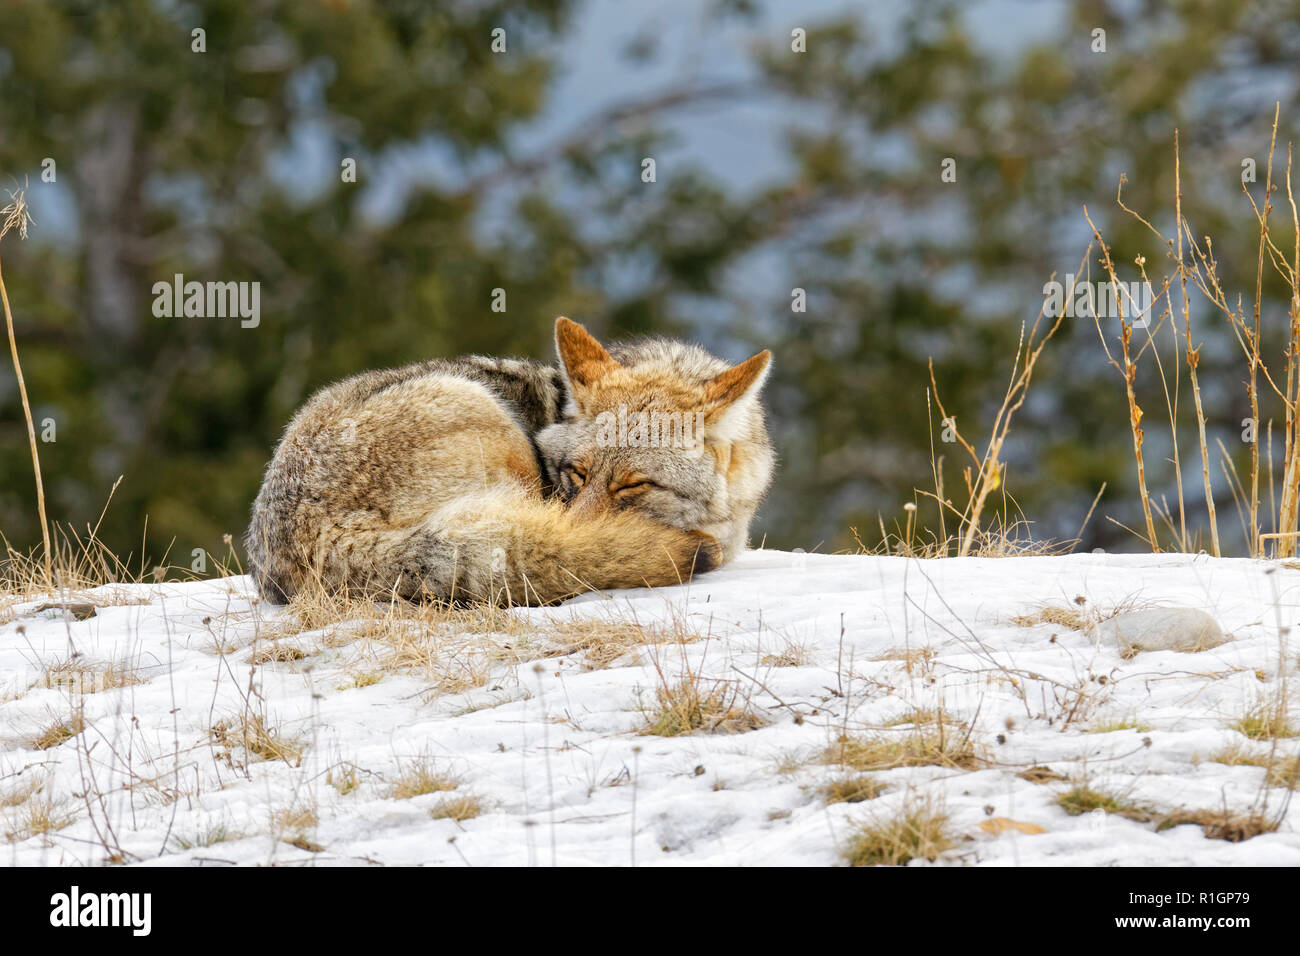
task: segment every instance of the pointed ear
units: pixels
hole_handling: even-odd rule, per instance
[[[716,409],[725,409],[746,396],[755,393],[760,388],[768,370],[771,357],[770,351],[765,350],[743,362],[719,374],[706,384],[704,390],[706,403]]]
[[[611,371],[620,367],[597,340],[581,325],[563,316],[556,319],[555,332],[557,351],[571,385],[577,388],[589,386]]]

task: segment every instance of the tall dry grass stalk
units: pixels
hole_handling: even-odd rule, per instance
[[[35,429],[19,357],[12,314],[2,272],[0,268],[0,301],[3,307],[12,361],[16,375],[20,398],[26,421],[37,492],[37,505],[43,540],[43,563],[46,586],[52,588],[54,584],[52,569],[52,554],[42,478]],[[0,210],[3,223],[0,227],[0,241],[11,231],[16,231],[21,239],[26,240],[29,225],[32,221],[23,190],[10,191],[10,203]]]
[[[1175,197],[1176,221],[1179,225],[1177,240],[1178,274],[1180,284],[1186,360],[1193,392],[1203,470],[1203,479],[1207,513],[1210,526],[1213,554],[1217,557],[1221,555],[1210,467],[1210,455],[1206,437],[1205,418],[1197,371],[1199,364],[1200,346],[1193,347],[1190,320],[1190,303],[1187,293],[1188,271],[1185,264],[1183,251],[1184,236],[1187,232],[1187,225],[1182,213],[1181,169],[1178,130],[1174,129],[1175,170]]]
[[[932,361],[929,366],[932,394],[943,424],[950,429],[956,441],[970,457],[975,471],[969,465],[962,471],[968,500],[960,511],[944,495],[939,468],[933,465],[935,492],[918,492],[936,501],[940,509],[941,523],[948,512],[954,517],[959,525],[957,553],[960,557],[968,556],[980,540],[984,512],[991,495],[1001,488],[1005,497],[1005,464],[1001,459],[1001,454],[1015,414],[1025,401],[1035,368],[1045,346],[1058,330],[1065,318],[1065,309],[1046,330],[1042,328],[1046,310],[1046,300],[1028,329],[1023,324],[1008,385],[992,426],[989,441],[982,456],[960,432],[955,417],[949,416],[940,399]],[[1090,245],[1079,265],[1080,272],[1091,249]],[[912,517],[909,513],[909,541]],[[1003,525],[1007,521],[1004,508]]]
[[[1211,549],[1216,556],[1221,554],[1205,412],[1198,377],[1201,345],[1193,341],[1189,284],[1226,322],[1241,348],[1249,370],[1245,383],[1251,410],[1252,436],[1248,483],[1242,480],[1226,451],[1221,446],[1228,483],[1242,516],[1247,548],[1252,556],[1263,557],[1267,542],[1273,542],[1273,557],[1294,557],[1300,532],[1300,366],[1300,220],[1291,186],[1292,150],[1288,143],[1285,183],[1291,214],[1292,249],[1285,253],[1269,233],[1268,219],[1275,190],[1273,163],[1281,105],[1275,106],[1263,204],[1257,203],[1244,180],[1242,186],[1260,227],[1253,309],[1247,315],[1241,293],[1232,302],[1222,286],[1211,237],[1197,238],[1183,213],[1181,159],[1177,129],[1174,138],[1176,237],[1168,237],[1123,201],[1122,190],[1127,178],[1121,175],[1116,197],[1118,207],[1148,229],[1165,247],[1173,265],[1154,301],[1167,300],[1159,324],[1168,320],[1179,345],[1192,389]],[[1260,377],[1281,404],[1284,418],[1281,500],[1269,499],[1274,531],[1262,533],[1259,438],[1266,430],[1271,440],[1272,420],[1261,422]],[[1286,374],[1280,383],[1262,356],[1264,264],[1266,258],[1289,290],[1287,337],[1282,351]],[[1136,316],[1121,315],[1120,346],[1123,366],[1112,357],[1098,319],[1098,332],[1109,359],[1125,375],[1141,499],[1147,523],[1147,538],[1153,550],[1158,550],[1142,455],[1141,411],[1133,394],[1137,367],[1128,348]],[[1190,551],[1178,453],[1177,378],[1172,396],[1153,333],[1148,327],[1148,344],[1159,366],[1167,403],[1179,500],[1179,527],[1175,529],[1166,507],[1164,516],[1179,548]],[[1113,290],[1120,287],[1110,250],[1085,208],[1084,214],[1103,253],[1103,262]],[[1174,325],[1171,288],[1176,282],[1181,293],[1182,329]],[[1149,282],[1141,255],[1134,260],[1144,283]],[[1271,489],[1273,480],[1271,443],[1267,473]]]
[[[1113,296],[1121,312],[1120,353],[1123,364],[1116,360],[1106,345],[1099,319],[1094,315],[1108,361],[1124,376],[1130,425],[1137,471],[1140,499],[1143,509],[1149,546],[1155,551],[1159,550],[1146,478],[1145,462],[1143,452],[1145,433],[1141,425],[1143,412],[1137,401],[1134,385],[1138,367],[1133,359],[1131,344],[1133,328],[1139,316],[1126,317],[1124,306],[1110,253],[1099,231],[1090,218],[1085,205],[1083,212],[1093,231],[1093,240],[1100,248],[1103,262],[1111,283]]]

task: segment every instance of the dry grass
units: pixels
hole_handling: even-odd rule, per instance
[[[1033,611],[1010,618],[1010,622],[1022,627],[1031,627],[1048,624],[1086,633],[1097,625],[1127,612],[1140,609],[1145,606],[1139,599],[1130,598],[1113,605],[1102,607],[1089,605],[1088,598],[1078,594],[1070,603],[1045,603],[1037,607]]]
[[[1047,605],[1037,609],[1030,613],[1015,616],[1010,619],[1012,623],[1022,627],[1031,627],[1048,624],[1082,632],[1091,627],[1095,620],[1093,616],[1078,606],[1054,605]]]
[[[816,755],[805,749],[789,749],[778,752],[772,762],[772,770],[779,775],[789,775],[797,772],[802,769],[815,759]]]
[[[1240,741],[1235,741],[1212,754],[1208,759],[1213,762],[1231,766],[1245,766],[1264,767],[1268,765],[1270,759],[1265,755],[1258,754],[1254,749]]]
[[[761,665],[768,667],[801,667],[810,666],[813,662],[813,655],[808,645],[802,642],[787,641],[779,653],[764,655],[760,660]]]
[[[1185,824],[1199,825],[1207,838],[1239,842],[1263,833],[1277,832],[1281,818],[1269,818],[1259,807],[1247,811],[1188,809],[1182,808],[1169,811],[1161,811],[1135,802],[1123,795],[1111,793],[1082,784],[1058,796],[1058,805],[1071,815],[1079,815],[1099,810],[1140,823],[1153,823],[1157,832]],[[1238,749],[1223,755],[1237,762],[1255,764]]]
[[[1300,788],[1300,755],[1286,756],[1279,756],[1275,754],[1262,754],[1239,742],[1235,742],[1217,751],[1208,758],[1213,762],[1231,766],[1248,766],[1262,768],[1266,771],[1264,785],[1294,790]]]
[[[287,663],[303,659],[308,656],[306,651],[294,645],[273,641],[258,648],[249,656],[248,663],[255,665],[263,665],[269,663]]]
[[[965,726],[962,722],[938,710],[927,708],[912,708],[897,716],[885,722],[885,726],[894,727],[943,723],[950,726],[957,727]]]
[[[1015,774],[1019,778],[1035,784],[1044,784],[1057,781],[1065,780],[1067,776],[1042,765],[1037,765]]]
[[[112,662],[101,665],[70,659],[46,665],[34,687],[58,689],[77,694],[91,694],[138,684],[142,682],[130,666]]]
[[[85,722],[80,714],[73,714],[66,718],[56,720],[45,728],[31,741],[31,745],[37,750],[47,750],[61,745],[74,738],[85,729]]]
[[[1151,730],[1151,726],[1141,722],[1134,717],[1129,717],[1103,721],[1095,723],[1084,729],[1084,733],[1097,734],[1103,734],[1124,731],[1147,732]]]
[[[210,728],[212,743],[229,751],[241,750],[250,757],[268,761],[281,760],[293,766],[299,766],[306,746],[304,741],[299,738],[283,734],[279,728],[268,725],[261,715],[238,715],[218,721]]]
[[[304,831],[309,830],[317,826],[319,822],[318,812],[311,806],[294,806],[276,812],[273,818],[273,825],[280,831]]]
[[[1279,821],[1268,818],[1260,812],[1239,813],[1226,810],[1190,810],[1180,809],[1159,818],[1155,830],[1160,831],[1184,824],[1193,824],[1201,827],[1206,838],[1224,840],[1230,842],[1241,842],[1261,834],[1276,832],[1280,825]]]
[[[312,805],[295,805],[276,812],[272,818],[272,827],[277,839],[296,848],[313,853],[323,852],[324,847],[310,838],[309,835],[319,823],[318,813]]]
[[[495,664],[513,665],[559,652],[546,647],[543,631],[509,608],[481,605],[454,606],[397,600],[380,602],[361,596],[311,586],[297,593],[289,605],[289,620],[297,623],[285,629],[284,634],[309,634],[321,649],[351,647],[358,653],[349,667],[360,675],[354,686],[368,686],[390,673],[410,674],[429,681],[433,694],[459,694],[486,683]]]
[[[41,791],[45,785],[42,781],[32,778],[25,782],[4,790],[0,792],[0,808],[9,808],[23,804],[30,798]]]
[[[738,733],[754,730],[766,725],[767,721],[739,697],[739,689],[734,682],[720,680],[707,687],[698,675],[688,675],[676,684],[659,686],[656,690],[656,705],[643,711],[648,724],[641,733],[666,737],[677,736],[701,731],[711,733]]]
[[[885,786],[868,776],[843,776],[832,780],[821,787],[819,791],[827,805],[838,803],[854,803],[875,799],[885,790]]]
[[[287,607],[303,631],[325,631],[325,646],[335,646],[331,637],[347,643],[363,638],[385,641],[406,639],[412,630],[427,637],[452,632],[469,635],[496,635],[509,638],[534,634],[538,631],[527,619],[508,608],[486,605],[452,605],[434,602],[419,603],[401,600],[380,601],[342,589],[308,586],[297,592]]]
[[[574,619],[550,624],[544,635],[565,654],[582,653],[586,669],[604,669],[641,647],[669,644],[685,645],[704,640],[703,636],[690,631],[679,624],[664,628],[647,628],[634,621],[613,619]]]
[[[3,306],[7,335],[20,401],[24,414],[37,495],[36,502],[43,543],[42,551],[43,577],[47,586],[52,586],[55,580],[52,570],[53,550],[51,546],[50,528],[46,513],[44,488],[39,459],[38,444],[15,335],[15,325],[2,273],[0,276],[0,302]],[[25,189],[10,190],[10,202],[0,212],[4,220],[0,227],[0,240],[13,229],[24,241],[28,234],[28,228],[32,221],[25,197]]]
[[[206,848],[224,842],[241,839],[243,835],[232,830],[225,823],[217,823],[208,826],[189,836],[173,835],[172,842],[179,851],[186,851],[197,848]]]
[[[915,648],[895,648],[889,649],[870,659],[874,662],[899,662],[903,664],[909,676],[928,673],[932,670],[937,657],[937,652],[933,647]]]
[[[850,866],[901,866],[919,858],[932,862],[942,853],[955,845],[955,839],[950,830],[947,816],[926,801],[909,802],[895,816],[878,818],[861,823],[854,829],[844,852],[845,858]]]
[[[1272,760],[1266,764],[1266,785],[1293,790],[1300,789],[1300,755]]]
[[[147,603],[147,599],[111,586],[150,583],[165,580],[195,580],[198,576],[186,566],[170,566],[167,553],[156,563],[144,554],[129,553],[123,559],[97,537],[99,522],[81,532],[72,525],[51,524],[50,560],[48,574],[42,548],[21,553],[0,535],[0,594],[10,607],[45,597],[57,597],[57,604],[99,607]],[[117,487],[115,483],[99,519],[101,522]],[[225,576],[230,570],[214,559],[217,572]],[[0,615],[1,624],[6,615]]]
[[[326,774],[326,783],[335,789],[342,797],[359,789],[361,784],[360,771],[355,765],[346,764],[330,769]]]
[[[75,820],[75,811],[73,805],[55,800],[52,794],[42,793],[39,788],[9,816],[5,836],[9,842],[19,842],[37,836],[42,836],[64,828]]]
[[[1194,443],[1199,452],[1211,554],[1221,553],[1206,422],[1221,419],[1221,411],[1206,415],[1198,378],[1202,340],[1217,333],[1237,340],[1243,365],[1242,380],[1256,439],[1250,443],[1245,475],[1219,440],[1220,463],[1239,516],[1248,555],[1264,558],[1271,542],[1274,558],[1295,556],[1300,522],[1300,397],[1300,217],[1292,188],[1292,149],[1288,142],[1284,177],[1275,178],[1280,102],[1273,120],[1264,183],[1240,185],[1258,228],[1258,250],[1214,250],[1211,237],[1199,232],[1182,214],[1183,179],[1178,134],[1174,129],[1173,236],[1167,236],[1151,222],[1164,216],[1144,215],[1126,205],[1121,195],[1126,179],[1121,175],[1115,199],[1119,209],[1153,236],[1165,250],[1167,274],[1152,281],[1146,272],[1146,257],[1126,251],[1115,258],[1136,263],[1136,279],[1158,291],[1138,339],[1132,342],[1137,315],[1123,315],[1117,332],[1107,336],[1098,317],[1095,324],[1106,356],[1125,382],[1141,504],[1146,518],[1143,537],[1153,551],[1161,550],[1152,510],[1161,518],[1173,549],[1195,552],[1198,542],[1195,527],[1189,532],[1189,503],[1184,500],[1182,458],[1179,452],[1179,398],[1184,374],[1189,381],[1193,408]],[[1134,394],[1141,360],[1157,373],[1151,384],[1163,391],[1173,473],[1165,476],[1177,491],[1174,506],[1154,504],[1148,491],[1143,456],[1143,414]],[[1254,281],[1238,289],[1224,289],[1218,272],[1220,260],[1239,262],[1249,254],[1256,262]],[[1100,249],[1112,291],[1122,287],[1111,254],[1084,207],[1084,214]],[[1282,433],[1283,451],[1280,473],[1273,468],[1272,435],[1276,423]],[[1286,295],[1270,309],[1263,294],[1272,285]],[[1192,311],[1202,314],[1215,331],[1192,328]],[[1263,355],[1262,346],[1271,339],[1281,346],[1272,357]],[[1162,359],[1159,344],[1167,340],[1174,354]],[[1277,205],[1283,209],[1283,222],[1268,222]],[[1261,462],[1260,444],[1267,434],[1267,465]],[[1273,529],[1264,534],[1265,518]],[[1191,309],[1193,300],[1205,308]]]
[[[942,725],[922,725],[906,733],[895,736],[842,736],[822,753],[822,762],[865,772],[890,770],[902,767],[937,766],[968,770],[977,768],[982,762],[967,736],[947,731]]]
[[[407,762],[404,766],[399,764],[399,773],[390,784],[387,795],[394,799],[409,799],[431,793],[455,790],[460,786],[461,780],[456,776],[447,772],[438,770],[430,757],[424,756]]]
[[[1086,784],[1081,784],[1059,795],[1056,802],[1069,815],[1080,815],[1101,810],[1110,815],[1117,815],[1139,822],[1149,822],[1157,815],[1150,809],[1137,804],[1122,796],[1095,789]]]
[[[480,815],[483,809],[483,802],[479,797],[468,794],[443,799],[430,810],[430,816],[434,819],[449,819],[460,822],[474,818]]]
[[[1291,721],[1285,696],[1279,693],[1272,696],[1262,696],[1239,718],[1230,725],[1248,738],[1259,740],[1294,737],[1300,734],[1300,729]]]
[[[850,527],[850,533],[860,554],[902,557],[930,560],[947,557],[960,553],[964,537],[959,534],[949,534],[943,537],[929,529],[917,530],[912,524],[913,509],[906,508],[908,517],[903,527],[896,522],[894,531],[887,531],[882,518],[878,527],[880,540],[871,546],[864,542],[857,527]],[[1030,535],[1028,523],[1018,520],[1005,524],[996,516],[989,528],[977,528],[967,549],[967,557],[996,558],[1061,555],[1070,553],[1077,541],[1036,540]]]

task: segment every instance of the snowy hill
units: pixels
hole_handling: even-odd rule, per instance
[[[1278,632],[1295,624],[1300,572],[1276,562],[1148,555],[916,560],[757,551],[684,587],[585,596],[560,607],[479,615],[376,612],[353,621],[307,620],[254,601],[246,578],[163,585],[116,585],[68,598],[94,608],[36,610],[41,601],[0,608],[0,860],[30,866],[114,861],[162,864],[842,864],[863,825],[887,826],[919,812],[934,823],[938,865],[1300,865],[1300,835],[1287,807],[1300,738],[1270,736],[1269,720],[1300,725],[1295,643]],[[1197,652],[1139,649],[1089,626],[1117,611],[1158,605],[1209,611],[1230,640]],[[1234,831],[1241,819],[1271,821],[1258,836]]]

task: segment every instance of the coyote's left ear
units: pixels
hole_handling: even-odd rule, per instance
[[[771,352],[764,350],[741,363],[717,375],[705,385],[705,403],[719,409],[731,406],[744,397],[756,394],[761,387],[770,366]]]
[[[556,319],[555,332],[557,351],[570,385],[576,389],[585,388],[620,366],[594,337],[581,325],[565,317],[560,317]]]
[[[740,415],[731,415],[732,411],[739,412],[755,398],[763,383],[770,368],[771,351],[765,350],[741,363],[719,374],[704,385],[704,398],[710,421],[710,430],[714,437],[729,440],[733,425],[739,425],[743,420]]]

